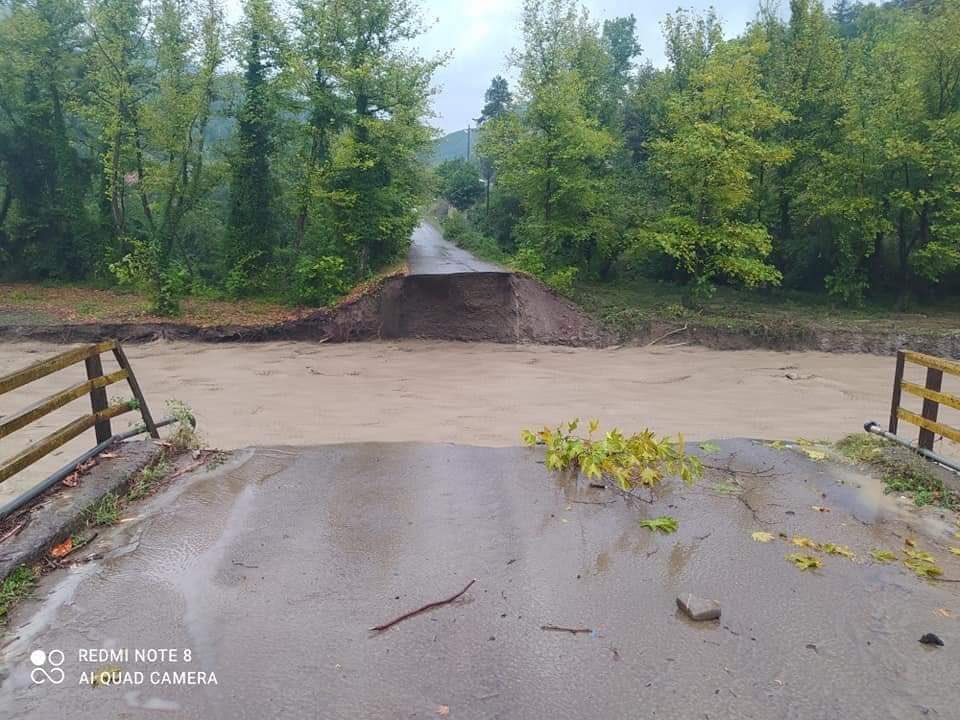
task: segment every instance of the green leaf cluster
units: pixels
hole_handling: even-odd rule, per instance
[[[682,435],[675,439],[659,437],[649,429],[628,436],[616,428],[599,434],[599,421],[589,420],[586,438],[577,434],[580,420],[576,419],[554,428],[546,427],[539,431],[523,430],[522,441],[530,446],[541,444],[546,447],[546,466],[555,471],[571,469],[578,470],[589,478],[599,479],[605,477],[612,478],[622,490],[628,491],[637,486],[655,487],[668,475],[678,476],[686,484],[692,484],[702,476],[703,467],[698,458],[686,454]]]

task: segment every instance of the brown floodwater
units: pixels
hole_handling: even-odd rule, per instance
[[[126,348],[155,417],[164,416],[166,400],[179,399],[193,408],[207,444],[224,449],[271,444],[309,445],[369,441],[437,441],[486,446],[518,445],[520,429],[574,418],[598,417],[604,426],[617,425],[630,431],[648,426],[663,434],[681,433],[692,439],[731,437],[836,439],[861,429],[866,419],[886,423],[893,369],[893,358],[808,352],[720,351],[691,346],[603,349],[407,340],[345,344],[278,342],[259,344],[208,344],[160,341]],[[11,413],[83,377],[82,364],[0,397],[0,415]],[[89,409],[83,398],[0,442],[0,456],[7,457]],[[93,444],[91,431],[18,477],[0,485],[0,502],[29,486]],[[63,346],[35,343],[0,343],[0,374],[61,351]],[[114,420],[114,431],[124,430],[138,419],[132,413]],[[111,386],[109,396],[129,396],[124,386]],[[112,358],[104,358],[107,370],[114,368]]]

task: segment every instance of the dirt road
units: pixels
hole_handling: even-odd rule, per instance
[[[948,579],[960,578],[960,559],[949,554],[953,518],[901,504],[846,468],[812,462],[798,453],[738,441],[722,443],[710,460],[734,472],[713,471],[694,488],[666,488],[652,506],[547,473],[539,450],[404,443],[256,449],[209,473],[186,477],[95,540],[103,559],[44,577],[34,599],[16,609],[0,649],[0,716],[11,718],[159,717],[196,718],[517,718],[708,718],[893,720],[956,717],[960,688],[950,680],[960,659],[958,585],[926,582],[897,563],[879,564],[868,553],[878,547],[901,553],[905,536],[935,557]],[[801,571],[784,557],[800,549],[783,539],[755,543],[750,533],[761,530],[850,546],[857,559],[819,553],[822,569]],[[692,624],[677,611],[674,598],[686,591],[719,600],[721,621]],[[473,577],[477,581],[461,599],[374,634],[367,629],[459,591]],[[38,682],[31,653],[39,649],[59,664],[64,683]],[[668,513],[680,520],[677,534],[660,536],[641,527],[637,520]],[[82,679],[106,667],[120,685],[90,688]],[[175,649],[176,659],[136,657],[135,649]],[[100,649],[130,652],[113,661],[89,654]],[[540,629],[543,624],[587,629],[577,635]],[[946,644],[936,649],[917,641],[931,631]]]
[[[439,441],[485,446],[516,446],[522,428],[578,417],[599,417],[603,424],[634,430],[648,426],[661,433],[684,433],[687,437],[838,438],[859,430],[866,419],[884,420],[888,412],[893,361],[877,356],[757,351],[723,352],[694,347],[607,350],[415,341],[338,344],[282,343],[225,345],[162,342],[128,346],[128,352],[156,417],[164,414],[164,401],[177,398],[192,406],[208,444],[225,449],[267,444],[308,445],[364,441]],[[0,414],[8,414],[83,377],[82,365],[0,397]],[[87,410],[86,401],[78,401],[0,442],[0,455],[6,457]],[[0,500],[33,483],[91,444],[86,436],[16,480],[0,484]],[[0,344],[0,374],[59,351],[61,347],[33,344]],[[132,420],[133,414],[116,419],[114,427],[123,431]],[[108,395],[123,396],[126,388],[116,385]]]
[[[469,272],[506,272],[499,266],[479,259],[445,239],[439,231],[427,222],[422,222],[413,232],[408,259],[409,275],[449,274]]]

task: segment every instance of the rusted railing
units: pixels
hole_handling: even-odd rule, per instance
[[[935,436],[939,435],[955,442],[960,442],[960,430],[938,421],[938,413],[940,404],[960,411],[960,398],[951,394],[942,392],[942,382],[944,373],[960,377],[960,363],[955,362],[912,351],[898,351],[895,371],[889,428],[891,434],[896,435],[899,421],[903,421],[920,428],[918,442],[919,447],[929,451],[933,449]],[[905,366],[907,362],[919,365],[927,368],[926,377],[924,386],[903,380]],[[903,392],[922,398],[923,402],[920,416],[900,406]]]
[[[87,380],[73,385],[0,420],[0,440],[16,431],[77,399],[89,394],[91,405],[91,412],[76,419],[49,435],[31,444],[15,456],[0,463],[0,482],[4,481],[91,428],[95,429],[97,444],[112,438],[111,418],[139,409],[145,427],[152,437],[159,438],[158,431],[125,353],[118,340],[111,340],[69,350],[54,357],[39,361],[25,368],[0,377],[0,395],[4,394],[82,361],[86,365]],[[124,380],[128,383],[134,397],[130,400],[110,405],[107,399],[106,387]],[[105,375],[100,355],[106,352],[112,352],[120,369]]]

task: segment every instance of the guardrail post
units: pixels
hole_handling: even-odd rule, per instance
[[[131,391],[139,406],[139,408],[144,424],[152,438],[157,439],[160,437],[156,426],[148,407],[144,396],[127,357],[119,341],[113,349],[113,353],[118,363],[122,369],[126,370],[128,374],[127,378]]]
[[[898,411],[901,400],[901,385],[903,378],[905,363],[905,352],[901,350],[897,352],[897,356],[893,388],[890,418],[889,423],[889,432],[896,435],[898,427]]]
[[[940,369],[928,368],[926,376],[926,388],[937,392],[941,392],[943,373]],[[939,405],[936,401],[925,398],[923,402],[922,410],[921,414],[923,418],[936,422],[938,417],[938,411]],[[919,447],[928,450],[933,450],[935,434],[931,431],[921,427],[919,434],[918,443]]]
[[[94,416],[107,409],[108,404],[106,387],[92,388],[90,394],[92,411]],[[85,359],[85,363],[88,380],[93,380],[104,375],[100,354],[95,354]],[[111,424],[109,418],[96,422],[95,428],[97,443],[102,443],[112,436]]]

